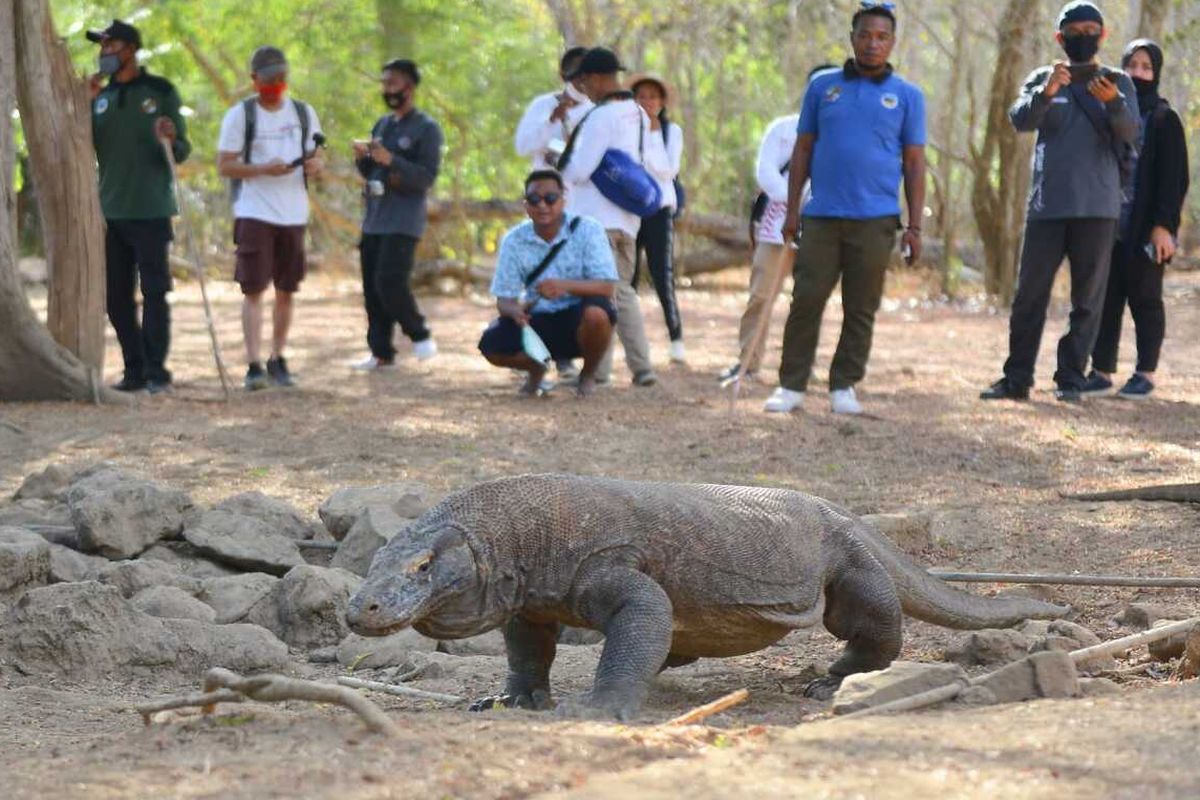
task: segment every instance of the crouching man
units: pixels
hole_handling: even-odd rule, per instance
[[[578,394],[585,397],[595,391],[595,371],[609,346],[617,314],[612,301],[618,276],[608,237],[600,223],[587,217],[566,214],[562,176],[554,170],[535,170],[526,178],[524,202],[530,219],[507,231],[501,243],[491,290],[496,297],[500,318],[486,328],[478,347],[492,365],[524,371],[528,377],[520,392],[531,397],[540,394],[548,362],[582,358],[584,362],[578,385]]]

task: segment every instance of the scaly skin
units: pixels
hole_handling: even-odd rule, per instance
[[[483,483],[450,496],[377,552],[366,580],[349,605],[348,622],[361,635],[384,635],[408,626],[437,639],[462,638],[503,626],[510,672],[504,693],[476,704],[552,708],[549,674],[560,624],[602,630],[606,639],[591,692],[577,711],[626,719],[636,715],[656,672],[704,657],[729,657],[763,649],[792,631],[819,623],[848,644],[825,678],[810,688],[813,696],[829,697],[847,674],[884,668],[900,653],[902,612],[944,626],[966,628],[1003,627],[1027,618],[1060,618],[1070,609],[1021,598],[987,599],[964,593],[924,573],[883,537],[847,512],[823,500],[796,492],[746,487],[635,482],[566,475],[529,475]]]

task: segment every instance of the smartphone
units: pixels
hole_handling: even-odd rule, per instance
[[[1088,82],[1099,74],[1099,69],[1097,64],[1081,64],[1077,65],[1073,64],[1068,66],[1068,68],[1071,74],[1072,82]]]

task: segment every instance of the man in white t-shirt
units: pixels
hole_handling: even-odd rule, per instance
[[[582,90],[580,78],[567,78],[575,72],[588,49],[583,47],[572,47],[565,52],[560,61],[559,73],[564,85],[562,91],[540,95],[531,102],[519,123],[515,135],[515,148],[519,156],[530,158],[533,170],[556,168],[558,158],[564,145],[579,122],[595,105]],[[561,144],[557,152],[552,146],[556,140]]]
[[[235,277],[244,295],[242,318],[248,367],[244,385],[248,390],[295,385],[283,355],[293,314],[293,296],[304,276],[306,263],[304,241],[309,212],[306,180],[321,173],[322,162],[316,151],[321,129],[316,115],[309,105],[286,97],[288,66],[284,53],[275,47],[262,46],[252,56],[250,70],[257,95],[233,106],[223,118],[219,140],[218,172],[233,182],[236,255]],[[265,371],[261,359],[261,334],[264,292],[273,282],[275,289],[272,343]]]

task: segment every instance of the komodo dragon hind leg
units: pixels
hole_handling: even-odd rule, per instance
[[[820,700],[830,700],[847,675],[886,668],[899,655],[902,638],[902,610],[892,582],[879,564],[868,556],[848,563],[840,574],[826,586],[826,605],[823,623],[829,632],[847,643],[841,657],[831,665],[827,675],[808,684],[805,689],[805,696]]]
[[[504,693],[476,700],[470,706],[471,711],[480,711],[500,707],[545,710],[553,708],[549,679],[551,667],[556,654],[557,623],[536,624],[518,616],[510,620],[504,630],[509,672]]]

